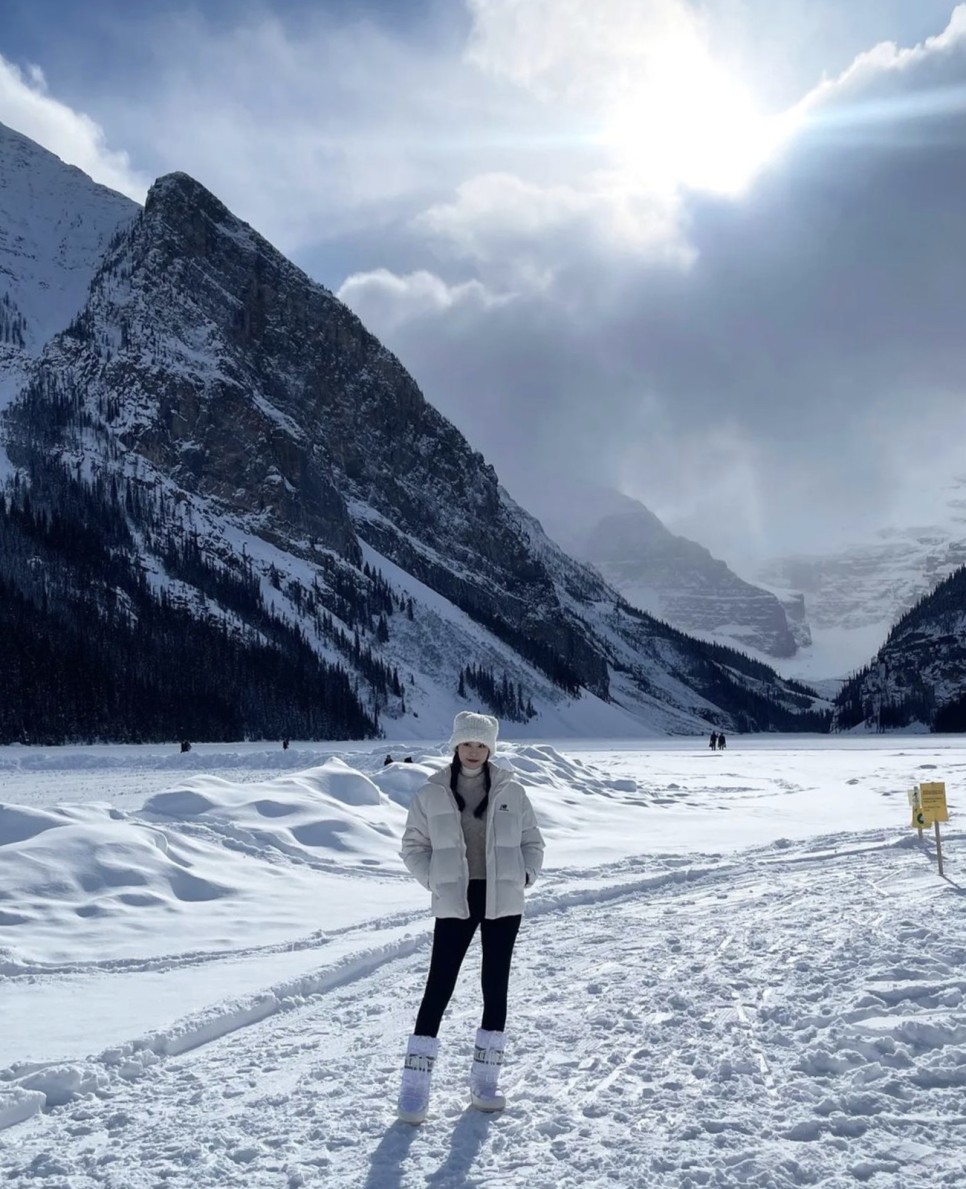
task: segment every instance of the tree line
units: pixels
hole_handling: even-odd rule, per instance
[[[159,741],[183,737],[212,739],[372,737],[378,733],[378,716],[364,704],[346,667],[320,659],[301,631],[266,606],[254,578],[206,560],[191,539],[168,535],[160,552],[169,578],[181,578],[219,603],[219,614],[201,614],[165,582],[151,584],[140,564],[116,480],[82,480],[62,463],[32,455],[29,482],[15,480],[0,497],[0,733],[0,742]]]

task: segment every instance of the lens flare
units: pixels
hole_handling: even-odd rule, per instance
[[[615,99],[605,116],[600,142],[612,151],[620,168],[641,185],[659,189],[687,188],[738,196],[796,127],[800,117],[794,112],[766,116],[759,111],[750,92],[711,59],[701,47],[669,47],[652,64],[643,80]]]

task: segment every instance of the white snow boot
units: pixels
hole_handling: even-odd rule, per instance
[[[505,1036],[503,1032],[488,1031],[481,1028],[477,1031],[475,1048],[470,1080],[472,1105],[481,1111],[494,1112],[505,1108],[505,1097],[498,1089],[498,1082],[504,1058]]]
[[[426,1117],[429,1101],[432,1070],[438,1053],[438,1038],[414,1035],[409,1038],[404,1064],[398,1104],[398,1117],[401,1121],[413,1124],[421,1124]]]

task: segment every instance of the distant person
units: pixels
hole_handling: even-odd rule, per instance
[[[414,763],[413,758],[411,755],[405,757],[403,762],[406,763]]]
[[[387,754],[383,762],[383,766],[388,766],[394,762],[391,754]]]
[[[187,740],[183,740],[180,745],[180,749],[181,753],[190,752],[192,744]]]
[[[283,750],[288,750],[289,746],[290,739],[286,738],[282,740],[282,744]]]
[[[721,750],[725,749],[726,745],[726,737],[722,731],[718,736],[718,749]]]
[[[470,1081],[472,1105],[483,1111],[500,1111],[506,1103],[497,1086],[504,1054],[509,977],[512,955],[524,908],[524,889],[533,885],[542,866],[544,843],[529,799],[512,772],[489,763],[497,745],[498,719],[474,712],[457,713],[448,747],[453,760],[431,777],[411,802],[401,848],[402,859],[415,878],[431,893],[435,924],[430,966],[423,997],[407,1047],[398,1104],[398,1117],[407,1123],[421,1124],[428,1110],[432,1069],[438,1053],[438,1031],[474,933],[481,928],[483,1018],[476,1034]]]
[[[712,731],[709,738],[709,745],[710,749],[715,750],[718,745],[718,736],[716,732]]]

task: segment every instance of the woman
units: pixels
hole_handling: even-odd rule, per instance
[[[456,716],[448,748],[454,754],[450,764],[430,778],[411,803],[401,849],[402,859],[415,878],[432,893],[432,909],[436,918],[430,967],[423,998],[407,1048],[399,1100],[399,1119],[420,1124],[427,1114],[432,1070],[438,1051],[438,1028],[456,984],[459,970],[478,925],[481,931],[483,1015],[477,1034],[470,1079],[472,1104],[483,1111],[501,1110],[506,1102],[497,1085],[503,1058],[508,983],[512,953],[523,911],[524,889],[533,885],[542,866],[544,844],[530,801],[510,771],[491,765],[499,727],[497,718],[463,711]]]

